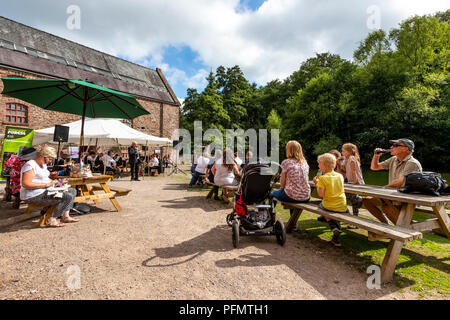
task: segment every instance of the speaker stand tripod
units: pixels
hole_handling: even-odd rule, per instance
[[[61,140],[62,139],[58,140],[58,145],[57,156],[55,161],[55,165],[57,165],[59,161],[60,153],[60,148]]]
[[[179,167],[178,169],[178,164],[173,162],[170,162],[170,163],[172,166],[172,171],[167,175],[170,176],[173,174],[181,172],[182,173],[187,176],[188,176],[188,174],[180,169]]]

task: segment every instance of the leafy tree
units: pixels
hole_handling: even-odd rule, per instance
[[[208,76],[208,86],[200,93],[193,89],[188,89],[185,105],[180,116],[180,125],[192,130],[193,120],[202,120],[205,128],[241,128],[245,130],[251,128],[281,129],[281,144],[293,139],[301,143],[306,154],[316,154],[325,152],[346,142],[354,142],[359,148],[363,165],[368,166],[375,147],[387,147],[388,140],[405,137],[415,141],[416,147],[415,155],[426,170],[447,170],[450,159],[450,141],[447,136],[450,131],[450,75],[448,70],[450,61],[450,10],[430,16],[416,16],[405,20],[389,32],[379,30],[371,33],[359,44],[354,53],[354,63],[331,53],[318,54],[302,63],[297,71],[283,81],[276,79],[261,87],[248,82],[239,66],[228,68],[221,66]]]

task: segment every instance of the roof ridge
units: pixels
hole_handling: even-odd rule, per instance
[[[5,17],[0,15],[0,18],[2,18],[15,23],[19,24],[28,28],[36,30],[57,38],[64,40],[83,47],[108,56],[121,60],[125,62],[130,63],[136,66],[151,70],[156,72],[156,69],[152,69],[142,65],[132,62],[105,52],[95,49],[83,44],[76,42],[72,40],[68,39],[62,37],[43,30],[30,26],[25,24]]]

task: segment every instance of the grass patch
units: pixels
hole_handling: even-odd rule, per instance
[[[412,241],[406,244],[402,251],[397,264],[394,277],[394,283],[400,288],[410,287],[410,289],[418,293],[419,297],[432,296],[436,294],[450,295],[450,241],[442,236],[427,233],[423,233],[423,239]],[[371,242],[367,240],[367,231],[359,229],[347,230],[343,223],[343,232],[340,239],[344,255],[358,259],[354,266],[362,272],[366,272],[367,267],[373,264],[380,265],[387,250],[388,241],[381,241]],[[332,234],[327,224],[317,221],[318,215],[304,211],[301,215],[297,227],[308,232],[300,236],[312,241],[316,245],[322,245],[324,241],[330,241]],[[284,221],[289,221],[289,211],[277,205],[277,215]],[[416,213],[415,220],[426,219],[422,213]]]

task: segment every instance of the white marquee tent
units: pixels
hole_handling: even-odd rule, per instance
[[[84,129],[84,145],[114,146],[121,145],[130,145],[134,140],[139,144],[145,145],[164,146],[172,143],[172,140],[165,138],[161,138],[143,133],[132,128],[118,120],[114,119],[96,118],[97,119],[86,118]],[[33,145],[37,145],[53,141],[54,127],[36,130],[35,131]],[[80,120],[63,125],[69,127],[69,143],[79,144],[79,139],[81,131],[81,120]]]

